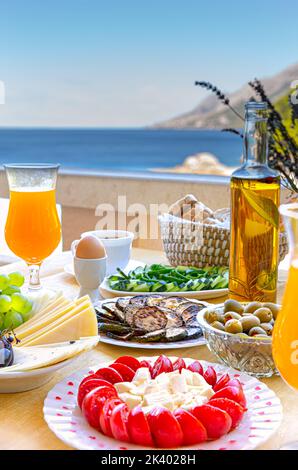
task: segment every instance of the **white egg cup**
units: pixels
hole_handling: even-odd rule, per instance
[[[77,258],[75,255],[73,259],[75,276],[77,281],[80,286],[80,289],[78,297],[81,297],[88,294],[93,304],[101,299],[99,287],[106,275],[107,257],[96,259],[89,259]]]

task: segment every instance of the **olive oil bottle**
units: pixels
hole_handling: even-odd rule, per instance
[[[250,300],[276,302],[277,273],[278,269],[279,217],[278,209],[280,197],[280,179],[278,173],[269,168],[267,161],[268,146],[267,121],[267,104],[260,102],[246,102],[246,112],[244,142],[244,164],[232,174],[230,186],[231,192],[231,220],[229,290],[230,298],[242,301]]]

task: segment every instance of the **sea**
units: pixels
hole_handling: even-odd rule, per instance
[[[106,170],[146,172],[158,168],[168,168],[182,164],[185,158],[191,155],[202,152],[208,152],[214,155],[224,164],[230,166],[238,166],[242,153],[242,141],[239,136],[229,133],[216,130],[175,130],[153,129],[58,129],[51,128],[20,129],[1,128],[0,133],[0,163],[60,163],[63,169]]]

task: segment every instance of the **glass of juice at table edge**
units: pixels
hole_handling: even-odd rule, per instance
[[[298,203],[294,203],[280,206],[280,212],[284,219],[290,246],[290,257],[291,261],[288,278],[282,303],[282,307],[276,320],[273,333],[273,356],[277,367],[281,375],[288,385],[298,391]]]
[[[61,239],[61,226],[56,207],[55,191],[57,176],[59,165],[45,164],[8,164],[4,165],[8,181],[10,193],[10,201],[5,230],[5,238],[9,247],[15,255],[21,258],[27,263],[30,272],[29,283],[29,289],[38,289],[41,287],[39,275],[40,266],[43,260],[53,253]]]

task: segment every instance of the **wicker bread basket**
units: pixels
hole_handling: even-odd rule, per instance
[[[162,239],[165,252],[169,263],[173,266],[179,265],[200,267],[209,266],[229,266],[230,229],[226,227],[207,223],[189,221],[169,214],[162,214],[159,218]],[[281,232],[279,236],[279,261],[282,261],[288,252],[288,243],[285,233]]]

